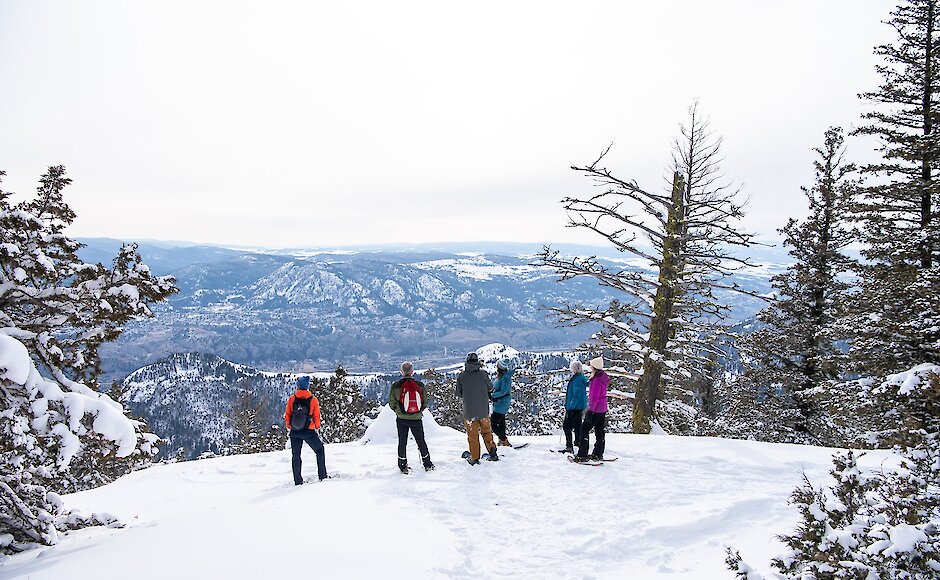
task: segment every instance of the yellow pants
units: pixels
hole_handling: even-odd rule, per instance
[[[464,423],[467,435],[471,459],[475,461],[480,458],[481,453],[479,437],[482,431],[484,443],[488,453],[497,448],[493,440],[493,435],[489,417],[471,420],[464,419]]]

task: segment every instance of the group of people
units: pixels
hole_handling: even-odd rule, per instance
[[[511,380],[513,369],[508,359],[502,358],[497,363],[497,378],[493,382],[474,351],[467,355],[464,368],[457,377],[456,392],[462,401],[464,426],[466,430],[469,450],[465,457],[470,465],[477,465],[482,457],[481,438],[489,461],[499,461],[497,446],[511,446],[507,436],[506,419],[512,398]],[[562,451],[574,455],[574,461],[602,460],[604,452],[609,377],[605,371],[602,357],[596,357],[589,362],[590,379],[584,373],[582,363],[577,360],[571,362],[565,397],[565,417],[563,423],[566,445]],[[401,364],[401,378],[392,383],[388,397],[389,407],[395,412],[398,439],[397,462],[402,473],[410,473],[407,456],[408,433],[414,437],[425,470],[434,470],[424,432],[422,418],[427,406],[425,385],[414,377],[414,365],[407,361]],[[284,417],[290,440],[294,483],[299,486],[304,483],[301,472],[301,451],[305,442],[315,451],[319,480],[327,479],[324,446],[319,436],[320,412],[318,400],[310,393],[310,378],[302,375],[297,382],[297,390],[288,400]],[[594,430],[595,444],[589,456],[589,433]]]

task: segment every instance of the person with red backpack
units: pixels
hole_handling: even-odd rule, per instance
[[[289,433],[292,455],[292,471],[295,485],[300,485],[304,483],[301,473],[301,451],[305,442],[313,449],[316,455],[318,475],[320,481],[328,478],[325,462],[325,453],[324,446],[319,436],[320,420],[320,409],[318,401],[309,390],[310,376],[300,376],[297,381],[297,389],[294,395],[290,396],[287,403],[285,415],[285,422]]]
[[[409,431],[414,435],[425,470],[429,471],[435,468],[431,460],[425,437],[422,419],[423,413],[427,406],[427,402],[424,383],[413,378],[414,368],[412,362],[406,361],[400,365],[402,378],[392,383],[388,398],[389,407],[397,414],[396,422],[398,437],[398,466],[403,475],[411,472],[407,460],[407,444]]]

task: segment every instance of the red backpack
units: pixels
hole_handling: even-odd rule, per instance
[[[402,382],[400,389],[400,394],[399,401],[402,411],[406,414],[413,414],[421,411],[423,402],[420,389],[416,381],[410,378],[406,378]]]

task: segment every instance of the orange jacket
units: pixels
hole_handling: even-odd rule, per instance
[[[309,390],[304,390],[298,389],[295,394],[290,396],[287,403],[285,414],[285,423],[287,428],[290,429],[292,410],[295,398],[307,399],[308,398],[312,399],[310,403],[310,415],[312,418],[309,428],[320,429],[320,410],[318,400]]]

